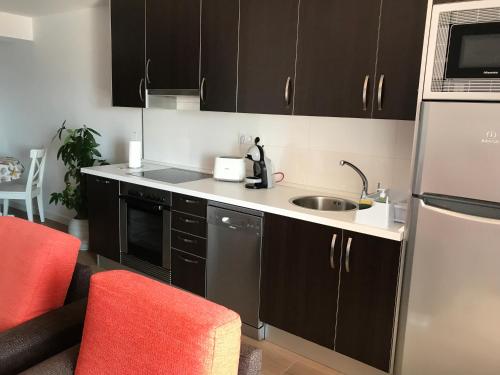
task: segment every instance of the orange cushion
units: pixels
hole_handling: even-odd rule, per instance
[[[222,375],[237,375],[241,334],[241,321],[237,313],[199,297],[136,274],[125,271],[110,271],[97,274],[92,277],[82,342],[76,370],[76,374],[121,374]]]
[[[0,217],[0,333],[63,305],[76,263],[80,244],[79,240],[65,233],[23,220],[11,217]]]

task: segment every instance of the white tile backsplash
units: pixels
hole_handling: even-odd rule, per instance
[[[238,145],[238,138],[241,133],[260,137],[267,153],[273,162],[275,171],[283,171],[286,175],[286,183],[310,186],[327,190],[338,190],[357,193],[361,188],[361,180],[351,168],[339,166],[339,160],[346,159],[359,166],[367,175],[370,185],[370,190],[374,190],[379,181],[384,185],[400,191],[407,191],[409,186],[410,162],[413,138],[414,122],[400,121],[269,115],[221,113],[190,111],[174,111],[159,109],[145,109],[144,114],[144,135],[145,159],[169,163],[187,167],[210,171],[213,167],[214,157],[218,155],[244,155],[249,145]]]

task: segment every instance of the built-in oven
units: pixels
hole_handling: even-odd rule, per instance
[[[121,183],[120,190],[120,239],[121,263],[124,265],[166,282],[171,282],[171,261],[170,240],[171,206],[172,198],[170,192],[127,183]]]
[[[427,60],[425,72],[424,93],[424,99],[456,100],[469,101],[500,101],[500,0],[458,2],[434,5],[432,13]]]

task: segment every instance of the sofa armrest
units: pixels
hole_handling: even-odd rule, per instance
[[[262,366],[262,350],[254,347],[248,344],[242,342],[241,344],[239,364],[238,375],[260,375]]]
[[[76,368],[76,364],[79,352],[80,345],[76,345],[44,361],[25,371],[20,374],[23,375],[73,375]]]
[[[0,375],[16,374],[31,367],[40,362],[77,344],[81,341],[84,320],[85,316],[87,300],[83,299],[59,308],[11,329],[0,333]]]

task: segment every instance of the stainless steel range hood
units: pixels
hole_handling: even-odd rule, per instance
[[[153,96],[198,96],[199,98],[200,91],[199,89],[148,89],[146,94]]]
[[[193,89],[148,89],[146,92],[146,108],[194,111],[200,111],[200,103],[199,90]]]

